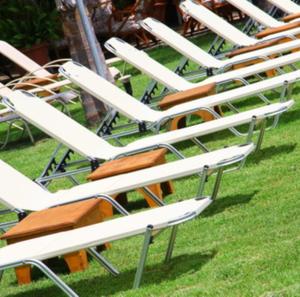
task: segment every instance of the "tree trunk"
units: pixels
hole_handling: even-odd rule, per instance
[[[92,53],[87,40],[82,23],[80,17],[78,9],[74,7],[72,8],[63,6],[63,4],[58,5],[58,0],[57,5],[61,13],[63,26],[64,34],[69,46],[71,57],[73,60],[78,62],[86,66],[96,72],[96,67],[93,58]],[[82,99],[86,117],[87,120],[90,125],[96,125],[105,114],[107,110],[104,104],[98,100],[93,98],[91,95],[83,91],[82,92]],[[99,43],[97,42],[98,51],[100,59],[104,65],[105,73],[105,78],[113,83],[113,79],[105,62],[105,58],[102,51]],[[88,8],[86,12],[89,17]],[[92,25],[92,29],[95,35],[95,33]]]

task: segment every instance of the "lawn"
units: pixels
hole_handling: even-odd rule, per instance
[[[162,233],[151,246],[141,288],[137,290],[131,289],[143,237],[137,237],[113,243],[113,248],[103,254],[122,271],[118,277],[111,276],[93,260],[87,271],[69,275],[63,262],[54,263],[53,270],[82,297],[107,296],[253,296],[277,297],[300,296],[300,237],[299,233],[300,221],[300,183],[300,150],[299,146],[300,132],[300,98],[299,94],[300,84],[294,87],[293,96],[296,102],[292,110],[282,116],[278,128],[267,132],[262,149],[257,153],[249,158],[244,168],[224,176],[218,198],[199,218],[180,227],[172,261],[166,266],[163,262],[169,231]],[[6,150],[0,152],[0,158],[13,166],[32,179],[39,176],[57,143],[37,130],[33,129],[37,142],[33,147],[27,139],[13,141]],[[34,271],[34,281],[30,286],[17,287],[13,270],[9,270],[4,273],[0,288],[0,296],[23,296],[27,297],[40,296],[65,296],[54,285],[37,271]],[[175,181],[175,193],[165,199],[168,203],[195,196],[198,178],[194,176],[187,178]],[[173,69],[181,56],[165,46],[150,51],[152,57]],[[205,138],[208,147],[217,148],[243,141],[225,131]],[[148,80],[145,76],[128,66],[127,71],[133,75],[134,95],[139,97]],[[136,194],[131,193],[130,211],[139,211],[146,206]],[[199,150],[187,142],[178,146],[186,156],[197,154]],[[79,104],[73,106],[71,112],[74,118],[84,124],[84,118]],[[66,180],[53,185],[52,189],[70,186]],[[194,40],[198,44],[209,43],[209,37],[200,37]],[[213,179],[208,182],[207,192],[209,195]],[[4,135],[4,127],[0,127],[0,135]],[[278,101],[278,95],[272,95],[274,101]],[[240,104],[244,109],[246,104]]]

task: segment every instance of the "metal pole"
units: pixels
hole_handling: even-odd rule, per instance
[[[90,22],[86,13],[85,6],[83,2],[83,0],[78,0],[76,1],[77,5],[77,9],[78,8],[81,20],[88,42],[89,46],[90,46],[94,62],[95,62],[96,70],[97,72],[100,76],[105,77],[105,71],[100,59],[97,46],[97,42],[93,30],[92,30]]]

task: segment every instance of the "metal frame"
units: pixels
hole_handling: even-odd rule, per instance
[[[140,258],[138,263],[136,272],[133,284],[133,289],[137,289],[140,285],[142,278],[143,273],[146,262],[150,244],[154,241],[152,241],[154,235],[159,234],[159,231],[168,228],[172,228],[171,234],[168,245],[165,258],[165,262],[170,261],[174,247],[178,226],[180,224],[188,221],[195,218],[198,214],[194,212],[186,214],[183,216],[169,222],[164,227],[155,230],[155,234],[153,233],[154,229],[153,225],[148,225],[144,233],[144,240],[141,251]],[[36,267],[42,271],[51,281],[69,297],[78,297],[80,296],[76,293],[51,270],[40,260],[34,259],[27,259],[20,261],[1,266],[0,269],[0,282],[2,278],[4,270],[21,266],[26,265],[31,265]],[[87,252],[99,263],[107,270],[115,276],[119,274],[118,270],[112,266],[110,262],[106,260],[103,256],[98,253],[94,247],[87,247]],[[123,213],[122,207],[114,200],[114,206],[118,205],[117,208],[122,210],[121,213],[128,216],[127,210]],[[113,199],[110,197],[105,195],[101,197],[107,201],[112,202]],[[202,199],[205,197],[199,197],[198,199]]]
[[[70,149],[67,149],[61,158],[57,160],[60,150],[64,148],[62,144],[59,144],[53,153],[48,163],[39,178],[35,179],[38,183],[46,185],[51,179],[59,178],[90,171],[90,166],[77,170],[67,171],[67,168],[88,162],[90,165],[93,160],[83,159],[82,160],[70,161],[74,152]],[[139,153],[163,147],[167,149],[179,157],[180,153],[173,145],[161,144],[160,145],[150,146],[140,150],[136,150],[115,157],[114,159]],[[154,130],[155,133],[158,133],[161,127],[173,118],[182,115],[186,115],[186,113],[178,113],[170,117],[165,117],[156,123],[148,126],[146,124],[146,130]],[[216,118],[220,118],[220,115],[210,108],[198,108],[189,111],[191,113],[202,110],[209,112]],[[271,117],[274,116],[274,122],[268,129],[275,128],[278,122],[279,114],[286,110],[282,110],[278,112],[278,116],[276,114],[268,114],[267,117]],[[207,152],[208,150],[204,144],[197,138],[191,140],[200,147],[202,151]],[[227,129],[235,135],[240,137],[244,137],[246,133],[241,133],[234,127]],[[118,140],[119,144],[119,135],[103,135],[103,139],[111,139]],[[258,94],[259,98],[265,103],[269,104],[271,102],[262,94]],[[225,103],[229,108],[236,113],[240,111],[230,103]],[[120,136],[131,135],[140,132],[137,128],[135,131],[125,132]],[[286,90],[287,86],[284,86],[281,96],[281,101],[284,99],[283,96],[288,95]],[[110,131],[110,127],[103,125],[100,134],[106,133],[102,131]],[[258,147],[259,150],[260,143]]]

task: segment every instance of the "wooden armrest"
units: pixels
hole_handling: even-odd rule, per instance
[[[288,22],[294,20],[298,18],[300,18],[300,13],[293,13],[295,14],[290,14],[282,18],[283,21]]]
[[[232,51],[231,52],[226,54],[227,57],[230,58],[231,58],[238,55],[246,53],[257,50],[271,46],[276,44],[282,39],[275,39],[273,40],[261,43],[256,45],[248,46]]]
[[[159,103],[159,107],[162,109],[167,109],[173,106],[186,102],[203,97],[207,96],[211,94],[215,93],[216,83],[211,83],[206,85],[198,87],[193,88],[185,91],[181,91],[176,93],[165,96]]]
[[[295,28],[300,27],[300,22],[293,22],[279,27],[273,28],[268,28],[260,32],[255,35],[258,39],[266,37],[270,35],[282,32]]]

